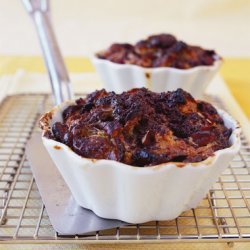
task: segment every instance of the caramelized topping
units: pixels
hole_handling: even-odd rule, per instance
[[[217,150],[229,147],[229,138],[231,134],[231,129],[226,128],[223,121],[215,109],[211,104],[201,101],[197,101],[189,94],[181,89],[172,92],[158,93],[154,93],[144,88],[127,91],[121,94],[117,94],[103,90],[93,92],[84,99],[78,99],[75,104],[66,108],[63,113],[63,122],[56,122],[52,127],[52,133],[47,133],[49,137],[54,139],[67,145],[75,152],[84,157],[98,159],[109,159],[118,161],[135,166],[150,166],[168,162],[198,162],[203,160],[212,155]]]
[[[131,64],[138,65],[144,67],[170,67],[182,69],[188,69],[196,66],[205,65],[213,65],[214,61],[219,58],[213,50],[206,50],[200,47],[196,46],[192,46],[178,40],[173,36],[169,34],[161,34],[157,35],[150,36],[146,39],[138,42],[134,45],[126,44],[113,44],[106,50],[96,55],[102,59],[106,59],[113,62],[121,64]]]

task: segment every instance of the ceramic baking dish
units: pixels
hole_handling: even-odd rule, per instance
[[[93,210],[99,217],[122,220],[131,223],[141,223],[153,220],[170,220],[175,218],[184,211],[197,206],[200,201],[206,194],[211,186],[228,166],[230,162],[239,150],[240,146],[240,131],[238,123],[229,115],[221,110],[217,110],[227,126],[233,130],[230,140],[231,146],[215,152],[214,155],[201,162],[195,163],[167,163],[149,167],[137,167],[110,160],[100,160],[84,158],[76,154],[67,146],[54,140],[43,137],[43,143],[51,157],[64,179],[77,203],[81,206]],[[64,103],[56,107],[42,117],[40,123],[44,133],[51,129],[52,124],[58,121],[62,121],[62,111],[71,103]]]
[[[100,59],[96,56],[91,59],[94,65],[103,82],[103,87],[108,91],[114,91],[118,93],[129,90],[133,88],[145,87],[155,92],[159,92],[172,91],[181,88],[192,94],[196,98],[201,98],[204,91],[209,83],[217,73],[223,61],[218,56],[212,66],[198,66],[188,69],[179,69],[170,67],[148,68],[144,68],[136,65],[128,64],[118,64],[104,59]]]

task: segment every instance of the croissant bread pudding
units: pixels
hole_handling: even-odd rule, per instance
[[[63,112],[63,121],[54,123],[52,127],[52,132],[48,135],[54,139],[69,146],[74,152],[81,156],[96,159],[106,159],[118,161],[129,165],[138,166],[150,166],[168,162],[198,162],[203,160],[212,155],[214,151],[229,147],[229,140],[232,130],[225,127],[224,122],[212,105],[203,101],[197,101],[189,94],[181,89],[172,92],[160,93],[155,93],[143,88],[117,94],[111,92],[107,92],[103,89],[90,94],[85,99],[79,98],[74,104],[67,107]]]
[[[91,93],[85,98],[63,103],[44,114],[40,121],[40,126],[43,131],[42,141],[48,152],[69,188],[78,205],[90,209],[100,217],[125,221],[131,223],[141,223],[153,220],[170,220],[175,218],[184,211],[196,207],[222,172],[226,169],[229,163],[240,149],[240,133],[238,125],[226,112],[214,108],[211,104],[196,100],[188,93],[180,89],[170,92],[154,93],[142,87],[118,94],[101,90]]]
[[[204,49],[198,46],[193,46],[186,43],[182,41],[175,39],[177,38],[170,34],[160,34],[158,35],[153,35],[143,40],[138,41],[135,45],[130,44],[126,43],[115,43],[111,45],[108,49],[101,52],[97,53],[97,57],[101,59],[105,59],[115,63],[124,64],[132,64],[147,68],[162,67],[171,67],[181,69],[187,69],[198,66],[205,65],[213,65],[214,61],[219,59],[219,57],[214,50],[210,50]]]

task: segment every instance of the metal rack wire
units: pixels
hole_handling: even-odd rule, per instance
[[[37,129],[36,123],[40,113],[50,106],[50,101],[47,95],[40,94],[36,95],[17,95],[7,97],[0,106],[0,240],[11,242],[55,242],[83,242],[90,243],[113,242],[158,242],[169,241],[188,242],[222,241],[229,242],[250,240],[250,144],[242,135],[242,146],[240,152],[210,191],[206,198],[201,202],[197,208],[185,212],[175,220],[169,221],[152,222],[96,232],[84,235],[63,236],[56,233],[51,226],[46,210],[42,202],[34,179],[24,153],[26,143],[33,131]],[[211,101],[221,107],[224,103],[211,96]]]

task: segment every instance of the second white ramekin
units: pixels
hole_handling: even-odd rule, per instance
[[[218,71],[222,63],[222,59],[217,59],[212,66],[199,66],[189,69],[178,69],[169,67],[149,68],[145,68],[135,65],[114,63],[104,59],[100,59],[95,56],[91,59],[94,65],[103,82],[103,87],[108,91],[114,91],[119,93],[135,88],[145,87],[155,92],[159,92],[172,91],[181,88],[192,94],[196,98],[201,98],[204,91],[209,83]]]
[[[218,110],[227,127],[233,130],[230,140],[231,146],[215,152],[214,155],[201,162],[195,163],[167,163],[149,167],[138,167],[126,165],[117,161],[107,160],[100,160],[84,158],[76,154],[67,146],[54,140],[43,137],[43,143],[55,164],[62,175],[77,203],[81,206],[93,210],[98,216],[106,218],[122,220],[131,223],[141,223],[153,220],[170,220],[175,218],[184,211],[197,206],[200,201],[206,194],[211,186],[217,179],[221,173],[225,170],[240,148],[240,130],[236,121],[224,111]],[[44,115],[41,119],[40,124],[44,132],[51,129],[52,124],[57,121],[62,121],[62,112],[70,103],[64,103]]]

